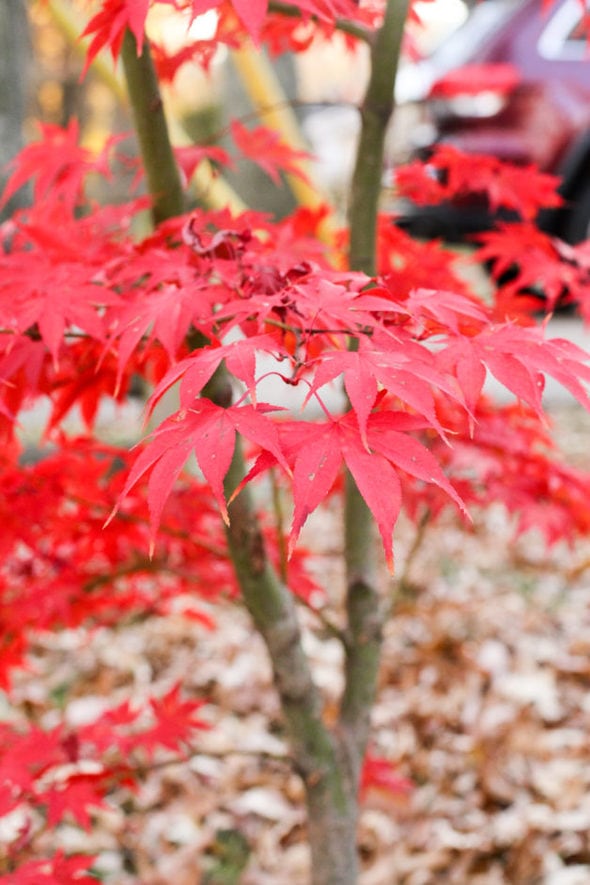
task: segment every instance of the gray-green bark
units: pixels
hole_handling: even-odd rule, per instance
[[[340,725],[349,750],[354,780],[357,785],[370,727],[370,715],[375,697],[382,642],[382,632],[388,609],[380,595],[376,580],[377,560],[374,521],[351,476],[347,474],[345,494],[345,548],[347,595],[346,600],[348,632],[345,665],[345,688],[341,706]],[[361,131],[350,195],[349,221],[350,235],[350,267],[373,276],[377,269],[376,255],[377,245],[376,237],[378,204],[381,188],[385,135],[394,107],[394,87],[403,31],[407,14],[408,0],[388,0],[382,27],[375,36],[371,51],[371,73],[361,112]]]
[[[15,156],[22,147],[22,125],[27,94],[26,73],[30,57],[26,15],[22,0],[1,0],[0,5],[0,191],[5,183],[5,176],[1,175],[5,164]],[[24,188],[12,198],[0,214],[0,220],[10,215],[14,210],[28,202],[28,192]]]
[[[385,135],[394,107],[394,89],[401,44],[408,8],[408,0],[388,0],[383,24],[374,41],[371,52],[371,71],[369,84],[361,109],[361,131],[351,187],[349,209],[350,243],[349,258],[351,267],[371,275],[376,274],[376,223],[383,168]]]
[[[260,528],[255,519],[249,492],[246,488],[229,507],[230,523],[227,532],[230,551],[245,603],[267,647],[295,764],[305,786],[308,812],[308,832],[312,861],[312,882],[316,885],[352,885],[356,880],[357,861],[356,846],[356,795],[348,759],[341,741],[329,732],[322,719],[322,699],[314,682],[303,647],[298,617],[291,592],[279,579],[266,557]],[[244,475],[239,444],[226,481],[229,494]]]
[[[136,132],[142,156],[149,191],[153,200],[152,214],[155,224],[184,211],[184,197],[179,170],[174,158],[164,113],[163,103],[151,54],[147,41],[139,54],[134,36],[127,30],[122,44],[122,60]]]

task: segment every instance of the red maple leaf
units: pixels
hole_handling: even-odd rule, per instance
[[[374,789],[387,793],[396,797],[409,795],[413,790],[415,785],[412,780],[399,774],[395,763],[383,757],[377,756],[368,751],[364,759],[360,782],[360,793],[363,798],[370,790]]]
[[[75,855],[67,857],[59,851],[55,856],[37,860],[30,860],[19,866],[16,872],[0,876],[0,885],[96,885],[96,879],[94,875],[87,874],[94,862],[95,858],[84,855]]]
[[[193,145],[185,147],[175,148],[174,152],[178,163],[187,180],[190,180],[199,164],[204,160],[210,160],[221,166],[225,166],[229,167],[233,166],[231,158],[225,150],[218,146]]]
[[[197,17],[214,8],[219,10],[221,22],[216,38],[221,39],[232,34],[236,29],[230,25],[235,24],[236,15],[246,33],[258,44],[262,27],[267,14],[268,0],[190,0],[192,16]],[[230,35],[230,40],[234,39]]]
[[[482,245],[474,255],[474,260],[491,262],[493,275],[498,285],[495,299],[497,312],[501,318],[508,316],[522,316],[541,309],[549,313],[559,304],[578,303],[581,315],[587,317],[590,306],[590,251],[587,242],[572,246],[539,230],[530,223],[498,224],[497,229],[476,236]]]
[[[542,327],[523,328],[517,325],[505,324],[487,327],[472,337],[456,337],[438,357],[450,367],[454,366],[465,393],[468,404],[473,407],[480,395],[485,376],[476,363],[488,368],[500,383],[539,414],[542,414],[542,395],[544,387],[544,375],[548,374],[560,382],[586,408],[590,408],[590,398],[585,386],[590,382],[590,367],[586,365],[590,357],[583,350],[565,339],[544,339],[544,331]]]
[[[525,219],[533,219],[541,208],[559,207],[564,201],[557,191],[560,179],[556,176],[541,172],[533,166],[524,167],[501,161],[494,157],[461,151],[451,145],[443,144],[436,147],[431,157],[426,162],[414,161],[395,170],[395,186],[400,194],[419,204],[429,204],[480,193],[486,195],[493,211],[503,208],[516,211]]]
[[[395,218],[381,214],[378,224],[378,267],[380,275],[385,278],[386,286],[392,290],[398,300],[413,290],[418,288],[431,289],[433,280],[436,280],[436,289],[461,294],[461,302],[470,297],[466,283],[454,269],[459,257],[445,247],[439,240],[418,241],[395,224]]]
[[[28,144],[11,163],[13,170],[6,183],[0,204],[4,205],[18,189],[30,181],[34,180],[33,193],[35,204],[50,198],[55,201],[56,196],[63,200],[66,206],[71,211],[80,200],[84,181],[91,170],[103,175],[108,175],[108,157],[113,144],[121,137],[109,139],[104,149],[97,155],[79,145],[79,123],[73,118],[65,128],[51,124],[39,124],[41,138]]]
[[[234,9],[245,28],[252,38],[257,42],[259,38],[260,32],[265,19],[268,7],[268,0],[231,0]]]
[[[0,732],[0,783],[9,784],[15,794],[22,792],[28,793],[34,790],[36,782],[50,767],[68,762],[63,745],[62,729],[58,727],[48,732],[36,727],[31,728],[26,732],[20,733],[5,725]]]
[[[389,340],[387,349],[375,345],[375,337],[367,341],[361,338],[357,352],[327,351],[318,358],[308,399],[325,385],[343,374],[345,388],[357,417],[362,437],[365,438],[367,423],[380,389],[394,394],[418,414],[424,416],[444,436],[444,431],[437,418],[432,390],[437,387],[451,397],[460,396],[448,375],[440,371],[431,352],[421,345],[402,334],[399,340]]]
[[[104,805],[104,793],[111,775],[107,773],[91,774],[75,773],[70,775],[61,783],[55,785],[39,794],[39,801],[47,806],[47,821],[50,826],[54,826],[62,821],[64,817],[71,817],[78,825],[87,830],[91,828],[92,822],[89,808],[98,808]]]
[[[515,65],[508,63],[485,63],[464,65],[449,72],[435,82],[430,91],[429,98],[445,98],[465,94],[477,94],[483,91],[492,91],[503,95],[512,92],[521,79],[521,73]]]
[[[104,48],[110,49],[113,58],[118,59],[125,31],[129,29],[134,35],[139,55],[143,46],[145,22],[149,6],[149,0],[102,0],[101,8],[93,17],[87,25],[82,36],[93,35],[87,50],[84,72],[86,72],[96,55]]]
[[[286,422],[280,425],[282,446],[292,471],[294,509],[289,538],[289,552],[293,552],[301,529],[307,518],[329,494],[337,479],[343,464],[350,470],[366,503],[373,515],[380,533],[389,567],[393,568],[393,530],[402,505],[402,489],[399,473],[408,474],[426,483],[432,483],[441,489],[463,510],[463,502],[442,471],[435,457],[415,438],[406,431],[425,425],[423,420],[401,412],[375,412],[369,416],[364,439],[353,411],[341,417],[320,423],[302,422]],[[244,483],[276,463],[274,455],[267,451],[260,456]]]
[[[521,534],[533,527],[542,533],[548,545],[564,540],[571,544],[576,537],[587,535],[590,525],[590,474],[560,463],[556,456],[555,446],[541,418],[520,403],[499,406],[480,398],[472,421],[449,401],[439,400],[439,411],[453,438],[452,448],[431,437],[429,443],[434,455],[440,460],[462,497],[470,506],[487,507],[493,502],[500,502],[516,519],[516,533]],[[415,519],[426,505],[434,517],[448,506],[448,500],[433,486],[406,484],[406,505]]]
[[[276,131],[262,126],[250,130],[235,119],[231,124],[231,132],[236,145],[244,156],[261,167],[276,185],[280,184],[279,171],[295,175],[309,183],[305,173],[302,169],[301,162],[309,160],[311,156],[306,151],[296,150],[284,142]]]
[[[178,412],[162,423],[133,466],[121,495],[121,500],[146,472],[150,471],[148,486],[148,502],[153,535],[159,525],[163,508],[174,483],[192,451],[218,503],[223,519],[227,522],[228,516],[223,483],[233,457],[236,432],[273,454],[278,463],[289,469],[281,449],[277,427],[265,414],[264,409],[250,406],[232,406],[225,409],[206,399],[200,399],[189,409]]]
[[[212,40],[198,40],[182,47],[175,52],[170,52],[157,43],[151,42],[151,50],[158,78],[163,83],[172,83],[178,72],[186,63],[197,63],[207,72],[219,48],[217,42]],[[191,150],[190,147],[184,150]]]
[[[237,19],[241,25],[240,31],[246,31],[256,43],[263,41],[273,49],[298,51],[307,46],[309,42],[308,36],[301,37],[300,23],[314,22],[316,32],[329,36],[333,33],[335,20],[341,18],[356,21],[370,27],[376,23],[380,17],[380,11],[360,9],[357,0],[300,0],[291,6],[301,14],[287,17],[280,13],[274,14],[269,10],[268,0],[190,0],[194,17],[215,7],[218,11],[220,20],[216,38],[225,42],[235,42]]]
[[[150,702],[151,710],[155,721],[152,727],[135,736],[136,746],[142,746],[151,756],[156,748],[161,747],[173,750],[177,750],[193,738],[195,731],[208,728],[207,724],[198,715],[205,701],[197,699],[181,699],[181,684],[176,684],[164,695],[160,698],[152,698]]]
[[[75,325],[97,340],[105,340],[104,322],[100,314],[100,306],[114,303],[119,299],[113,292],[93,282],[91,272],[83,260],[72,261],[60,260],[46,252],[31,253],[29,260],[23,261],[21,253],[13,253],[0,257],[0,324],[6,329],[10,329],[17,333],[24,333],[35,327],[56,362],[64,342],[64,331]]]

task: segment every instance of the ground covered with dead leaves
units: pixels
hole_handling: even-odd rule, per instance
[[[571,550],[561,545],[548,552],[532,534],[510,544],[512,527],[499,508],[478,516],[469,534],[452,519],[429,532],[407,575],[408,589],[387,629],[378,702],[373,714],[373,752],[396,763],[399,774],[414,781],[409,796],[374,790],[366,795],[359,836],[363,866],[362,885],[588,885],[590,881],[590,541]],[[189,695],[208,698],[206,714],[213,727],[201,736],[189,763],[175,764],[164,756],[148,769],[140,793],[114,795],[109,810],[99,810],[91,835],[69,824],[46,836],[70,851],[97,851],[104,880],[112,885],[303,885],[309,881],[301,784],[291,768],[264,651],[243,610],[237,604],[213,611],[218,627],[210,632],[179,617],[138,622],[119,631],[74,631],[38,640],[32,672],[19,677],[16,697],[35,720],[50,728],[60,705],[72,724],[91,720],[110,704],[164,690],[180,679]],[[302,610],[308,650],[326,698],[326,717],[333,716],[339,695],[341,652],[337,640],[328,638],[307,610]],[[319,548],[317,571],[335,588],[340,579],[332,513],[327,512],[307,528],[307,539]],[[572,461],[583,464],[590,444],[590,421],[576,409],[563,407],[556,416],[560,438]],[[398,568],[402,569],[413,538],[408,525],[399,527]],[[337,591],[331,616],[338,620]]]

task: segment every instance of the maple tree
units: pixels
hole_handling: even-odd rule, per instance
[[[197,40],[171,59],[144,36],[149,0],[103,0],[86,27],[88,67],[105,47],[123,62],[149,194],[121,205],[97,205],[87,194],[88,179],[112,176],[119,138],[112,138],[98,154],[80,146],[78,125],[40,127],[39,137],[14,160],[3,201],[30,182],[34,201],[3,226],[0,260],[0,389],[2,557],[0,572],[0,682],[9,694],[14,673],[29,666],[31,647],[40,631],[119,624],[139,616],[165,617],[174,610],[214,630],[207,602],[242,599],[268,649],[294,765],[305,787],[313,883],[356,882],[355,830],[360,799],[370,786],[404,791],[410,787],[389,761],[367,753],[384,625],[390,614],[390,592],[384,592],[376,535],[394,574],[393,530],[402,507],[418,525],[454,507],[467,519],[468,509],[498,501],[517,516],[519,533],[537,526],[550,543],[588,533],[590,476],[559,463],[543,421],[542,394],[545,374],[555,377],[588,409],[589,357],[566,340],[547,340],[532,316],[541,293],[550,307],[565,296],[588,307],[588,243],[571,248],[535,230],[538,209],[558,205],[554,179],[528,169],[526,177],[490,158],[469,158],[444,147],[428,162],[397,170],[396,186],[417,201],[432,202],[476,190],[522,218],[485,235],[478,258],[492,261],[499,285],[494,304],[484,304],[455,272],[452,256],[436,243],[417,243],[378,210],[383,147],[407,10],[406,0],[360,5],[350,0],[307,0],[288,5],[262,0],[207,0],[167,4],[195,16],[215,8],[218,32],[210,45]],[[159,95],[158,76],[171,77],[187,61],[209,65],[215,45],[265,42],[275,50],[306,48],[310,32],[329,38],[337,31],[370,42],[372,65],[351,192],[350,223],[325,246],[327,206],[303,207],[279,223],[253,210],[186,209],[186,181],[203,161],[232,162],[219,148],[172,148]],[[69,818],[85,829],[116,788],[132,789],[157,753],[186,759],[206,724],[205,698],[184,697],[178,683],[158,698],[109,705],[92,723],[73,727],[64,720],[47,729],[20,716],[0,728],[0,815],[16,820],[0,883],[81,883],[95,881],[92,858],[55,852],[39,858],[40,836]],[[344,627],[329,621],[330,588],[318,586],[298,537],[309,515],[330,498],[342,504],[346,594]],[[94,436],[99,407],[107,398],[123,404],[137,376],[149,385],[148,416],[173,386],[180,402],[136,451],[107,444]],[[344,687],[335,723],[328,721],[303,645],[296,600],[306,605],[342,644]],[[305,177],[302,152],[262,125],[249,132],[238,120],[231,127],[236,146],[275,179],[281,170]],[[51,452],[33,464],[24,463],[17,430],[19,415],[41,399],[50,404],[45,436]],[[288,532],[250,490],[268,476],[292,499],[292,521]],[[260,390],[269,374],[281,390],[303,389],[304,418],[279,397],[267,403]],[[514,395],[515,405],[494,406],[482,393],[489,372]],[[133,235],[133,220],[150,205],[154,229],[140,239]],[[68,437],[62,423],[77,406],[88,434]],[[517,263],[519,272],[504,281],[503,272]],[[199,472],[183,469],[194,454]]]

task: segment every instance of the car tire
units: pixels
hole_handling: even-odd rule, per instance
[[[569,243],[575,244],[585,240],[590,239],[590,180],[583,182],[574,198],[572,199],[573,205],[565,221],[562,235],[564,240]]]

